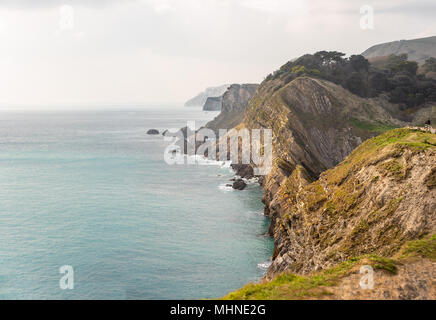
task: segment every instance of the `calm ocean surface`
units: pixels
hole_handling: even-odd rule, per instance
[[[167,145],[162,136],[149,136],[144,133],[151,128],[163,129],[184,127],[188,120],[195,120],[198,127],[217,115],[187,108],[155,108],[139,111],[24,112],[0,112],[0,299],[179,299],[220,297],[250,281],[258,280],[265,272],[258,265],[268,261],[273,249],[272,240],[264,236],[268,226],[268,219],[262,216],[261,188],[253,184],[245,191],[231,191],[223,187],[233,175],[228,168],[219,166],[189,165],[168,166],[164,161],[164,150]],[[74,290],[61,290],[59,267],[70,264],[74,269]]]

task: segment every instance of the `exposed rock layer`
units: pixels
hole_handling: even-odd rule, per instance
[[[259,85],[255,84],[232,84],[224,94],[222,100],[222,106],[221,113],[212,121],[207,124],[206,127],[218,132],[219,129],[230,129],[235,127],[242,121],[245,109],[253,96]]]
[[[260,179],[264,189],[265,214],[271,218],[269,233],[274,236],[275,244],[272,264],[267,274],[267,279],[271,279],[281,272],[286,271],[308,274],[331,267],[353,256],[370,253],[377,253],[387,257],[393,255],[404,242],[418,238],[435,231],[435,196],[434,183],[435,165],[434,135],[405,129],[391,131],[380,140],[372,139],[356,149],[363,142],[395,127],[401,127],[407,124],[395,117],[396,106],[389,103],[381,97],[370,99],[359,98],[341,87],[327,81],[305,77],[301,77],[289,82],[278,79],[263,82],[246,108],[243,122],[238,128],[268,128],[273,130],[273,152],[274,164],[270,173]],[[250,174],[249,166],[234,166],[239,175]],[[354,150],[353,154],[336,168],[329,170],[345,159]],[[410,124],[416,121],[412,115]]]
[[[203,107],[203,110],[206,111],[221,111],[222,105],[222,98],[221,96],[219,97],[208,97]]]
[[[394,255],[405,241],[417,239],[436,231],[436,192],[433,181],[436,177],[436,135],[407,129],[397,129],[365,142],[339,165],[321,174],[320,178],[313,182],[303,167],[297,167],[288,178],[283,180],[270,204],[272,209],[274,222],[272,233],[275,239],[273,262],[268,272],[268,276],[287,270],[304,274],[326,268],[352,257],[372,253],[387,257]]]

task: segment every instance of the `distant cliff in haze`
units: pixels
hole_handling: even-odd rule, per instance
[[[378,57],[383,57],[388,56],[392,54],[396,55],[403,54],[407,54],[409,59],[409,60],[418,62],[419,64],[423,64],[428,58],[432,57],[436,57],[436,36],[424,38],[409,40],[403,40],[391,42],[375,45],[366,50],[362,54],[365,58],[370,59]]]
[[[228,84],[220,86],[208,88],[204,91],[200,93],[196,96],[192,98],[185,103],[185,107],[203,107],[209,97],[218,97],[222,96],[229,86]]]

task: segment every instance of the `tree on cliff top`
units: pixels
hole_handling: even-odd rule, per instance
[[[426,73],[429,72],[436,72],[436,58],[432,57],[428,59],[424,62],[423,69]]]
[[[401,104],[403,109],[416,107],[431,101],[435,101],[436,81],[417,74],[418,65],[415,61],[408,61],[408,54],[390,55],[384,64],[377,67],[371,65],[367,59],[361,55],[353,55],[348,58],[344,58],[345,54],[337,51],[320,51],[314,54],[307,54],[293,61],[289,61],[278,70],[268,76],[265,80],[280,79],[285,84],[300,76],[310,76],[327,80],[340,85],[351,92],[362,97],[374,97],[384,92],[388,95],[391,102]],[[436,59],[428,59],[426,67],[431,69],[436,66]]]

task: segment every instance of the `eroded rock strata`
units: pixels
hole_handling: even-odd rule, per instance
[[[335,267],[351,258],[369,254],[376,254],[383,258],[395,255],[405,243],[435,233],[435,195],[434,187],[435,171],[435,134],[407,129],[392,129],[414,123],[414,116],[407,123],[394,116],[398,108],[381,97],[367,99],[358,97],[347,90],[328,81],[309,77],[299,77],[289,82],[278,79],[266,81],[259,87],[245,109],[243,121],[237,125],[238,129],[270,128],[273,132],[273,167],[269,174],[259,178],[264,190],[265,213],[271,220],[269,231],[275,242],[272,264],[267,273],[265,281],[274,279],[285,272],[308,275]],[[251,177],[253,173],[252,166],[233,164],[236,173],[242,177]],[[399,293],[389,292],[391,299],[400,297]],[[413,296],[412,292],[403,292],[402,297]],[[352,293],[342,298],[354,297]],[[376,137],[387,130],[386,134]]]

